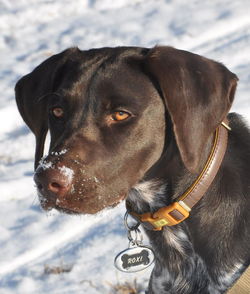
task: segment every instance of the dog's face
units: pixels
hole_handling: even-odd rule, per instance
[[[198,56],[171,48],[165,47],[162,54],[162,48],[151,50],[140,48],[108,48],[86,51],[70,49],[47,60],[28,75],[19,81],[16,87],[16,96],[19,109],[24,119],[36,136],[36,168],[35,179],[43,209],[56,208],[67,212],[80,213],[95,213],[106,207],[115,205],[125,198],[130,190],[160,158],[164,149],[166,124],[165,119],[167,110],[170,116],[180,154],[186,167],[192,171],[197,169],[199,159],[206,140],[223,119],[231,105],[236,83],[236,77],[221,65]],[[38,163],[42,156],[47,128],[51,132],[50,154]],[[215,81],[209,77],[211,68],[216,72]],[[202,134],[201,143],[196,142],[197,132]],[[218,79],[223,79],[223,85],[218,86]],[[199,128],[194,122],[201,118]],[[213,117],[213,122],[203,127]],[[198,67],[193,69],[198,58]],[[204,113],[200,113],[201,109],[206,106]],[[194,78],[189,77],[193,71]],[[191,60],[188,64],[188,56]]]
[[[129,66],[124,58],[117,57],[116,61],[108,61],[86,68],[84,61],[81,62],[77,80],[68,86],[62,81],[56,90],[57,95],[52,95],[48,98],[48,116],[51,139],[50,155],[43,161],[52,163],[52,169],[63,167],[72,171],[70,182],[66,192],[52,197],[49,190],[40,189],[39,191],[45,199],[45,206],[54,206],[76,212],[87,213],[94,213],[108,206],[114,205],[126,197],[130,188],[138,181],[160,156],[163,149],[165,128],[164,107],[162,100],[148,78],[139,71]],[[44,172],[43,168],[38,168],[36,178],[38,185]],[[67,151],[60,156],[56,155],[63,150]],[[65,80],[70,78],[66,73]]]
[[[165,133],[164,103],[150,80],[131,59],[131,54],[120,50],[103,52],[100,50],[87,59],[84,53],[77,51],[73,65],[71,60],[66,60],[62,68],[58,70],[53,91],[40,99],[47,103],[44,114],[48,122],[49,130],[51,135],[50,154],[41,161],[37,168],[35,178],[42,205],[46,210],[53,207],[78,213],[94,213],[108,206],[113,206],[125,198],[129,190],[159,158],[163,149]]]

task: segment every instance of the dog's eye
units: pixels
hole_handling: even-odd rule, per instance
[[[114,112],[111,116],[112,120],[117,121],[122,121],[127,119],[131,116],[130,115],[128,112],[122,111],[118,111]]]
[[[64,115],[64,110],[63,109],[59,107],[56,107],[52,109],[52,114],[57,118],[62,118]]]

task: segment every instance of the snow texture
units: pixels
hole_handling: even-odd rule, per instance
[[[16,82],[21,76],[28,73],[46,58],[71,46],[78,46],[81,50],[95,47],[129,45],[149,47],[159,44],[169,45],[194,52],[224,63],[233,72],[237,74],[240,80],[233,110],[243,114],[248,122],[250,121],[250,51],[250,0],[189,0],[53,0],[0,0],[0,90],[1,94],[0,105],[0,210],[0,294],[18,294],[41,293],[66,294],[70,293],[105,294],[111,292],[109,284],[137,279],[146,286],[152,267],[141,273],[135,274],[118,273],[113,264],[113,260],[117,253],[127,247],[126,233],[123,226],[123,215],[125,211],[123,202],[114,209],[105,211],[95,216],[86,215],[79,217],[59,214],[56,210],[45,214],[40,208],[33,181],[33,161],[35,141],[33,136],[22,120],[16,108],[13,89]],[[65,170],[68,176],[73,176],[72,171]]]
[[[60,167],[58,168],[61,173],[67,178],[68,178],[69,182],[71,182],[73,178],[74,174],[74,171],[71,169],[65,166]]]

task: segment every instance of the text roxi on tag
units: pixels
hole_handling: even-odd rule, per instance
[[[119,253],[116,257],[114,263],[116,268],[121,271],[126,272],[130,272],[130,273],[139,271],[143,270],[149,266],[154,262],[154,255],[153,251],[149,248],[145,246],[136,246],[127,249]]]
[[[147,246],[143,246],[143,236],[139,228],[140,222],[133,225],[128,225],[128,212],[126,212],[124,218],[124,222],[126,230],[127,229],[129,244],[128,248],[122,251],[115,257],[114,264],[117,269],[124,272],[130,273],[139,271],[143,270],[148,267],[153,263],[155,258],[153,250]]]

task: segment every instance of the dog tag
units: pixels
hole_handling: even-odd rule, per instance
[[[114,261],[115,267],[119,270],[123,272],[127,272],[129,273],[141,271],[145,269],[151,265],[154,261],[155,257],[153,251],[149,247],[143,246],[139,246],[135,245],[121,252],[116,256]]]
[[[123,272],[131,273],[141,271],[147,268],[153,263],[155,258],[154,253],[152,249],[146,246],[142,245],[143,240],[143,236],[139,228],[140,223],[137,223],[131,226],[128,222],[128,212],[126,212],[124,218],[124,223],[127,230],[127,235],[129,242],[129,247],[120,253],[115,257],[114,264],[117,269]]]

